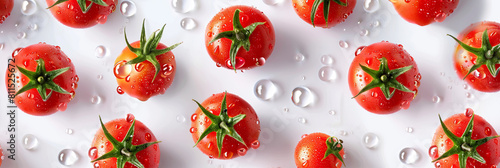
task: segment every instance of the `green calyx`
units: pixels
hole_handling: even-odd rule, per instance
[[[458,153],[458,159],[460,168],[466,168],[466,162],[469,157],[481,163],[487,163],[482,156],[480,156],[476,149],[479,146],[483,144],[492,139],[499,137],[498,135],[475,140],[472,139],[472,131],[473,127],[474,113],[472,116],[465,130],[461,137],[458,137],[451,132],[443,122],[440,115],[439,117],[442,129],[447,136],[454,144],[452,148],[451,148],[442,155],[436,159],[431,162],[435,162],[439,160],[450,156]]]
[[[496,68],[496,64],[500,64],[500,44],[492,47],[490,43],[488,35],[487,30],[485,30],[482,35],[482,44],[481,48],[475,48],[468,45],[460,41],[456,38],[453,36],[448,34],[448,36],[452,37],[457,43],[467,51],[477,56],[476,61],[476,62],[470,69],[463,79],[464,79],[471,73],[483,65],[487,65],[486,66],[490,73],[493,77],[496,77],[500,69],[500,68]]]
[[[328,26],[328,21],[330,5],[331,1],[332,1],[342,6],[347,6],[347,3],[342,2],[339,0],[315,0],[312,7],[311,12],[310,19],[311,17],[311,22],[314,28],[315,26],[314,19],[320,4],[323,3],[323,13],[325,21],[326,26]]]
[[[88,11],[94,3],[98,5],[105,6],[109,6],[102,0],[76,0],[83,13],[89,12]],[[64,2],[68,1],[70,0],[57,0],[55,3],[48,7],[48,8],[52,8],[52,7]],[[87,1],[90,1],[90,3],[87,7]]]
[[[147,61],[151,63],[155,68],[155,74],[152,81],[153,82],[158,74],[161,68],[161,66],[159,62],[156,57],[157,56],[168,52],[172,50],[182,43],[178,43],[164,49],[158,50],[156,48],[160,42],[165,26],[164,24],[162,28],[163,29],[153,32],[151,36],[146,41],[145,30],[145,25],[144,27],[145,20],[143,20],[141,35],[140,42],[140,48],[133,48],[130,44],[127,38],[126,32],[124,29],[124,33],[125,39],[128,49],[137,55],[137,57],[127,62],[126,64],[133,64],[140,63],[144,61]]]
[[[41,97],[44,102],[51,96],[53,91],[58,92],[64,94],[71,94],[65,90],[53,81],[56,77],[64,73],[70,69],[70,67],[63,68],[50,71],[46,72],[44,61],[43,59],[39,59],[35,61],[37,62],[37,67],[35,72],[22,68],[18,66],[17,67],[22,74],[29,78],[30,81],[18,91],[15,95],[16,96],[31,89],[36,88]],[[47,89],[51,90],[49,94],[47,95],[46,91]]]
[[[326,158],[331,154],[332,154],[343,163],[344,167],[345,165],[345,164],[341,155],[340,156],[340,152],[343,148],[343,141],[335,137],[329,137],[326,141],[326,143],[327,149],[323,158],[322,161]]]
[[[379,70],[374,70],[360,64],[363,71],[370,75],[374,79],[370,83],[365,86],[357,95],[352,98],[354,98],[358,96],[362,93],[374,88],[379,87],[387,100],[389,100],[394,94],[396,90],[399,90],[405,92],[416,93],[410,90],[405,86],[395,79],[399,76],[403,74],[408,71],[413,67],[412,65],[401,68],[390,70],[388,66],[387,60],[384,56],[383,58],[379,59],[380,63]],[[391,93],[390,88],[395,88]]]
[[[243,113],[233,117],[229,117],[227,112],[226,97],[227,92],[225,92],[224,97],[221,103],[221,110],[219,116],[214,115],[205,108],[199,103],[195,100],[194,100],[197,104],[203,113],[211,120],[212,124],[203,132],[198,140],[194,146],[197,146],[200,141],[210,133],[216,132],[217,148],[218,148],[219,156],[220,157],[222,145],[223,145],[223,141],[226,135],[231,137],[246,146],[247,146],[241,137],[233,127],[247,116]]]
[[[249,38],[250,36],[256,28],[257,26],[265,24],[265,22],[255,22],[244,28],[241,24],[239,14],[242,10],[236,9],[233,18],[233,31],[228,31],[222,32],[216,35],[209,43],[210,44],[222,38],[226,38],[231,40],[232,42],[230,48],[230,61],[233,68],[236,72],[236,55],[241,47],[242,47],[247,51],[251,50],[250,49],[250,42]]]
[[[150,146],[162,142],[160,141],[151,142],[138,145],[132,145],[132,141],[134,133],[135,125],[135,118],[129,129],[122,142],[117,141],[108,131],[104,125],[102,121],[101,117],[99,117],[101,126],[103,130],[104,134],[109,142],[113,145],[113,149],[107,153],[96,159],[91,161],[92,163],[101,160],[111,158],[117,158],[117,164],[116,164],[118,168],[124,168],[126,162],[128,162],[139,168],[145,168],[139,161],[136,156],[138,152],[143,150]]]

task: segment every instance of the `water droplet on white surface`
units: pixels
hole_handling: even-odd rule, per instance
[[[37,137],[33,136],[35,135],[30,134],[26,134],[23,138],[22,144],[24,148],[28,150],[32,150],[37,148],[39,142],[38,141]]]
[[[17,33],[17,37],[18,39],[22,39],[26,38],[27,34],[26,32],[22,31]]]
[[[465,84],[464,83],[463,87],[465,90],[469,90],[469,85]]]
[[[371,24],[372,27],[376,27],[380,26],[380,21],[376,20]]]
[[[185,30],[192,30],[197,27],[197,25],[196,21],[192,18],[183,18],[180,23],[181,27]]]
[[[70,134],[69,135],[73,134],[73,129],[68,128],[65,130],[66,134]]]
[[[0,43],[0,50],[4,50],[3,49],[5,45],[4,43]]]
[[[412,164],[416,163],[419,159],[419,154],[415,149],[411,148],[405,148],[401,150],[399,156],[400,161],[405,164]]]
[[[473,96],[470,92],[466,92],[465,95],[467,98],[473,98]]]
[[[331,67],[329,66],[325,66],[321,68],[318,73],[320,79],[323,81],[327,82],[335,80],[337,77],[337,72]]]
[[[302,76],[301,79],[302,80],[306,80],[306,76]]]
[[[255,96],[262,100],[268,100],[273,99],[276,95],[278,91],[278,89],[274,82],[273,82],[270,80],[264,79],[257,81],[254,87],[254,92]]]
[[[302,86],[298,87],[296,87],[292,92],[292,96],[291,98],[293,103],[297,106],[302,107],[306,107],[310,105],[314,102],[314,96],[312,92],[309,88]]]
[[[294,58],[296,62],[301,62],[305,60],[305,57],[302,53],[298,52],[297,52]]]
[[[299,123],[306,124],[307,122],[307,120],[303,117],[299,117],[298,120]]]
[[[95,52],[95,56],[98,58],[102,58],[108,55],[108,51],[106,47],[104,46],[100,45],[96,47]]]
[[[130,17],[135,15],[137,11],[137,8],[134,2],[132,1],[126,0],[122,2],[120,6],[120,10],[123,16],[124,15],[126,17]]]
[[[275,5],[279,3],[282,3],[284,1],[282,0],[263,0],[263,2],[267,5]]]
[[[32,25],[31,23],[28,27],[28,29],[32,30],[33,31],[39,30],[38,29],[38,24],[34,23]]]
[[[330,110],[327,112],[331,115],[335,115],[336,113],[336,111],[334,110]]]
[[[92,96],[90,101],[91,101],[92,104],[100,104],[101,100],[101,97],[99,95],[95,95],[93,96]]]
[[[407,127],[406,130],[406,132],[411,133],[414,131],[412,127]]]
[[[321,63],[323,63],[325,65],[329,65],[333,64],[334,60],[332,56],[330,55],[325,55],[321,56]]]
[[[345,49],[349,47],[349,46],[348,42],[344,41],[345,40],[341,40],[340,39],[339,44],[340,47]]]
[[[363,8],[366,12],[371,13],[375,12],[376,11],[380,8],[380,5],[379,0],[365,0],[364,3]]]
[[[348,132],[344,130],[340,130],[340,133],[339,131],[340,135],[345,136],[349,135],[348,134]]]
[[[182,123],[183,123],[187,120],[186,119],[183,115],[178,115],[176,118],[177,122]]]
[[[61,151],[58,156],[58,161],[59,159],[60,164],[67,166],[70,166],[76,163],[77,162],[79,158],[78,154],[74,151],[70,149],[65,149]]]
[[[283,110],[286,114],[287,113],[289,112],[289,108],[285,108],[287,107],[283,108]]]
[[[370,149],[375,148],[377,147],[379,143],[379,139],[377,135],[373,133],[366,133],[363,137],[363,143],[365,146],[365,147]]]
[[[103,79],[103,75],[99,74],[98,76],[97,74],[97,79],[102,80]]]
[[[172,7],[174,8],[175,12],[182,13],[186,13],[192,11],[196,8],[197,4],[196,0],[172,0]]]
[[[362,36],[366,36],[369,35],[369,30],[365,29],[362,29],[359,34]]]
[[[37,4],[35,0],[24,0],[21,5],[21,13],[24,15],[28,15],[26,16],[33,15],[35,12],[36,14],[37,8]]]
[[[441,100],[442,99],[438,96],[436,95],[432,97],[432,102],[435,103],[439,103]]]

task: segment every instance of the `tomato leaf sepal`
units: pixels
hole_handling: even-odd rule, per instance
[[[324,156],[321,161],[322,161],[327,158],[330,154],[332,154],[343,163],[344,166],[346,166],[343,160],[343,158],[340,154],[340,152],[343,148],[343,142],[342,140],[332,136],[327,139],[325,143],[327,147],[327,149]]]
[[[88,1],[86,0],[77,0],[77,2],[80,8],[83,13],[87,13],[90,9],[94,3],[101,6],[109,6],[102,0],[87,0],[90,1],[90,4],[87,6],[86,2]],[[61,3],[68,1],[69,0],[57,0],[56,2],[47,8],[48,9],[49,9]]]
[[[315,0],[312,7],[310,16],[313,27],[315,27],[315,22],[314,24],[316,14],[320,4],[323,3],[323,13],[326,27],[328,27],[328,21],[330,6],[330,1],[332,1],[342,6],[346,7],[347,5],[347,3],[342,2],[339,0]]]

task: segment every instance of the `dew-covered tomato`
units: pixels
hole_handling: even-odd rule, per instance
[[[378,114],[388,114],[396,112],[400,110],[409,108],[411,102],[417,94],[420,83],[421,76],[416,63],[413,58],[407,51],[403,49],[403,46],[383,41],[384,42],[375,43],[371,45],[358,48],[349,70],[348,81],[351,92],[354,97],[359,104],[368,111]]]
[[[295,163],[298,168],[340,168],[344,164],[343,161],[344,152],[343,145],[341,140],[335,137],[331,137],[323,133],[311,133],[313,134],[304,135],[297,145],[295,149]]]
[[[454,11],[458,4],[460,0],[388,0],[391,1],[396,10],[402,18],[411,23],[418,24],[416,25],[424,26],[430,24],[434,22],[442,22]]]
[[[73,64],[60,47],[42,43],[38,43],[24,48],[20,48],[15,50],[9,63],[6,74],[6,85],[9,93],[15,92],[15,98],[11,101],[16,104],[18,108],[26,113],[37,116],[42,116],[52,114],[58,111],[62,111],[66,110],[67,104],[73,99],[77,86],[78,78]]]
[[[474,114],[472,109],[467,109],[465,114],[456,114],[448,118],[443,122],[440,116],[441,125],[435,132],[429,152],[430,157],[433,161],[436,168],[496,168],[500,161],[500,148],[498,135],[494,128],[483,118]]]
[[[214,16],[207,26],[205,36],[205,43],[207,51],[210,56],[216,63],[218,67],[224,67],[230,69],[234,69],[245,70],[264,65],[267,59],[271,54],[275,45],[275,34],[274,29],[269,19],[260,11],[253,7],[238,5],[240,6],[232,6],[222,10]]]
[[[471,86],[475,89],[484,92],[495,92],[500,90],[500,77],[497,75],[499,70],[498,69],[500,62],[500,23],[488,21],[485,21],[472,24],[460,33],[458,37],[454,39],[460,44],[455,49],[453,58],[456,71],[459,77],[463,79]]]
[[[13,8],[14,4],[14,0],[0,0],[0,24],[4,22],[2,21],[5,21],[7,17],[9,17]]]
[[[101,129],[97,130],[88,153],[94,168],[133,168],[137,167],[150,168],[158,168],[160,161],[160,154],[161,154],[157,139],[151,130],[141,122],[135,119],[132,114],[128,114],[126,118],[117,119],[110,121],[105,124],[100,119]]]
[[[294,9],[298,16],[306,22],[314,26],[317,26],[325,28],[329,28],[334,26],[345,21],[352,12],[356,4],[356,0],[292,0]],[[329,12],[324,12],[326,8]]]
[[[52,14],[58,21],[67,26],[75,28],[88,28],[94,26],[98,24],[104,24],[107,20],[108,15],[115,11],[118,0],[60,0],[46,0],[46,2],[49,7]],[[81,4],[78,2],[82,2]]]
[[[161,39],[165,25],[159,32],[152,33],[154,37],[146,41],[144,23],[143,21],[143,29],[141,35],[141,39],[129,45],[125,31],[125,37],[127,46],[115,60],[114,72],[118,85],[117,92],[121,94],[125,93],[142,101],[146,101],[151,97],[159,94],[163,94],[173,82],[176,70],[176,65],[174,55],[171,50],[181,44],[179,43],[169,47],[159,42]]]
[[[214,158],[226,160],[235,158],[239,156],[244,156],[249,148],[257,149],[261,144],[258,140],[260,132],[260,122],[257,115],[251,105],[241,98],[236,95],[229,93],[220,93],[213,95],[200,104],[195,101],[199,107],[191,117],[191,121],[192,121],[190,130],[193,139],[199,149],[210,158]]]

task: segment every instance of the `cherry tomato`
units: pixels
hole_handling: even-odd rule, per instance
[[[4,22],[2,21],[5,21],[7,17],[9,17],[13,8],[14,4],[14,0],[0,0],[0,24]]]
[[[345,21],[352,12],[356,4],[356,0],[292,0],[294,9],[298,16],[306,22],[314,26],[317,26],[325,28],[329,28],[334,26]],[[326,7],[330,9],[325,14],[325,4],[327,4]],[[319,5],[315,7],[315,4]]]
[[[418,24],[416,25],[424,26],[430,24],[434,22],[441,22],[445,20],[451,13],[453,13],[459,2],[459,0],[442,0],[438,1],[434,0],[390,0],[393,4],[396,10],[402,18],[411,23]]]
[[[46,2],[49,7],[52,14],[58,21],[67,26],[74,28],[87,28],[92,27],[98,24],[103,24],[107,21],[108,15],[115,11],[118,0],[85,0],[86,4],[79,5],[78,0],[46,0]],[[88,10],[85,13],[84,10]]]
[[[295,149],[295,163],[298,168],[340,168],[343,163],[344,149],[341,141],[335,137],[331,137],[323,133],[311,133],[313,134],[304,135],[297,145]]]

